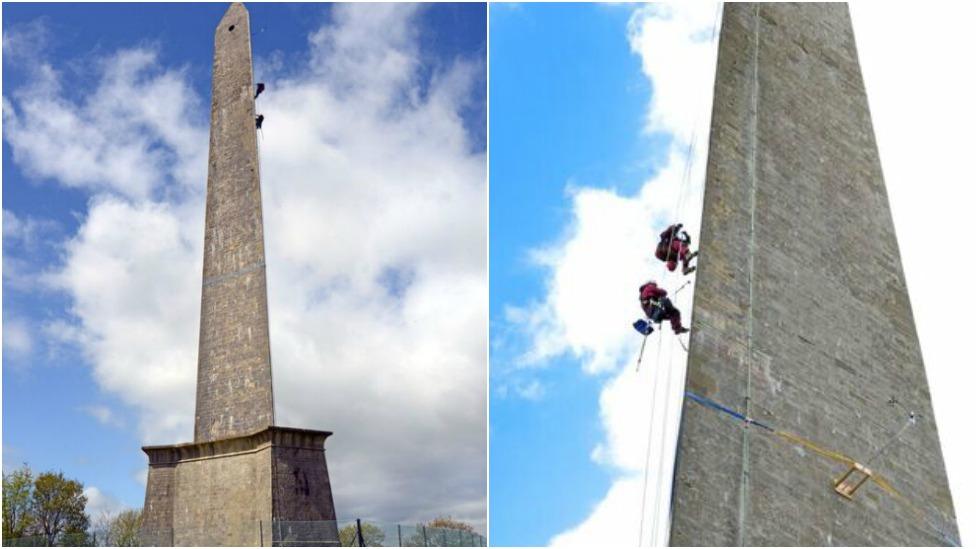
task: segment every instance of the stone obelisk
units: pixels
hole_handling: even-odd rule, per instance
[[[226,12],[215,31],[210,144],[194,443],[143,447],[150,460],[142,529],[142,544],[188,546],[215,545],[338,545],[336,518],[323,445],[330,432],[275,426],[256,121],[248,11],[236,2]]]
[[[958,534],[927,382],[884,183],[848,10],[845,4],[725,4],[720,38],[686,389],[859,461],[905,497],[899,498],[870,480],[848,498],[834,489],[850,466],[807,446],[785,443],[779,437],[688,400],[684,402],[673,488],[671,545],[821,546],[891,546],[952,544]],[[913,410],[919,417],[913,426],[908,418]]]
[[[248,13],[242,4],[233,4],[222,19],[216,33],[212,83],[212,101],[198,369],[194,442],[205,442],[249,433],[274,424],[262,210]]]

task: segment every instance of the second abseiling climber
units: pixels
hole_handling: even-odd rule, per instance
[[[698,251],[690,252],[691,238],[687,231],[682,230],[683,224],[678,223],[670,226],[660,234],[660,240],[655,251],[655,256],[660,260],[666,262],[668,270],[673,272],[677,266],[677,261],[682,261],[682,274],[687,275],[695,271],[696,267],[689,265],[690,261],[698,255]]]

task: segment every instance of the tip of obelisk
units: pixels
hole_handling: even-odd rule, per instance
[[[247,16],[248,12],[246,8],[243,3],[235,2],[230,4],[230,5],[221,19],[221,23],[223,23],[230,19],[232,19],[241,15]]]

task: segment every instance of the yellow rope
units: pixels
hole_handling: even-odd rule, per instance
[[[776,430],[774,434],[787,441],[804,447],[823,457],[847,464],[849,466],[853,466],[857,461],[841,453],[824,448],[807,439],[805,439],[794,434]]]
[[[945,541],[956,544],[953,540],[949,539],[942,530],[934,526],[928,519],[926,512],[915,504],[908,498],[894,487],[885,477],[872,471],[868,478],[876,485],[914,513],[919,520],[934,530],[939,532]],[[858,462],[845,454],[824,448],[809,440],[794,434],[777,430],[772,432],[784,441],[804,447],[821,456],[844,464],[853,468]]]
[[[872,471],[868,472],[856,460],[845,454],[825,448],[810,440],[788,432],[777,430],[738,413],[710,400],[691,393],[685,393],[688,397],[703,405],[713,408],[721,412],[732,416],[741,421],[761,427],[763,432],[767,432],[777,437],[788,444],[801,446],[820,456],[843,464],[848,467],[857,467],[882,490],[890,495],[914,513],[924,525],[940,535],[942,539],[950,544],[958,546],[959,542],[949,537],[944,528],[940,528],[929,520],[928,513],[895,488],[885,477]],[[840,481],[835,480],[835,484]]]

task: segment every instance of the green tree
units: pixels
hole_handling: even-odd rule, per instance
[[[443,547],[476,546],[481,544],[479,536],[470,524],[447,517],[438,517],[426,523],[418,524],[413,535],[404,540],[404,546],[428,546]]]
[[[142,516],[142,509],[136,509],[134,510],[130,509],[117,514],[111,521],[109,525],[107,534],[106,545],[120,547],[133,547],[139,545],[139,531],[141,526]]]
[[[450,517],[439,517],[427,523],[427,528],[434,528],[456,530],[472,533],[476,533],[474,527],[464,522],[453,519]]]
[[[379,526],[366,522],[362,522],[361,527],[363,536],[364,546],[373,546],[378,547],[382,545],[385,538],[385,534]],[[350,547],[359,546],[356,524],[352,523],[339,530],[340,545],[344,547]]]
[[[39,475],[35,479],[30,508],[35,522],[35,530],[42,535],[49,546],[62,542],[78,545],[86,537],[89,525],[89,519],[85,511],[87,500],[83,493],[83,485],[76,480],[66,479],[62,473],[47,472]]]
[[[109,546],[108,539],[111,525],[115,517],[112,513],[103,510],[96,516],[91,517],[90,531],[92,536],[94,545],[102,547]]]
[[[3,475],[3,541],[26,536],[34,522],[31,512],[31,493],[34,488],[34,476],[26,463],[19,468]]]
[[[32,473],[28,465],[24,463],[23,467],[2,475],[2,537],[4,541],[29,535],[29,531],[33,525],[33,516],[31,512],[31,499],[34,481]]]

